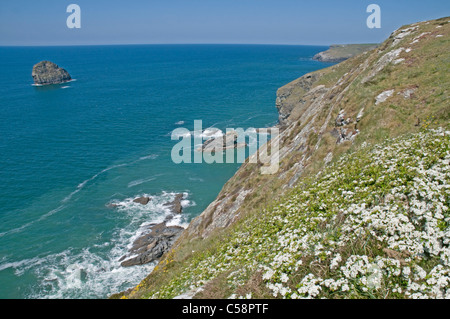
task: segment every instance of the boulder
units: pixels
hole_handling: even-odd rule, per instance
[[[181,214],[182,212],[182,208],[181,201],[183,198],[183,194],[181,193],[176,195],[174,200],[171,202],[164,204],[164,206],[169,206],[172,212],[176,214]]]
[[[68,72],[64,69],[53,63],[49,61],[42,61],[33,66],[32,72],[32,76],[35,84],[40,85],[58,84],[70,81],[72,79]]]
[[[138,203],[143,205],[147,205],[150,200],[150,197],[142,196],[144,197],[140,197],[133,200],[134,203]]]
[[[167,226],[165,222],[149,226],[149,231],[135,240],[129,252],[129,255],[124,256],[118,261],[122,261],[120,266],[127,267],[146,264],[157,260],[163,256],[171,247],[181,234],[184,228],[177,226]]]

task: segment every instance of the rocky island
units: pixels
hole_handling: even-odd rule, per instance
[[[32,73],[33,80],[35,85],[43,85],[58,84],[70,81],[72,79],[69,73],[65,69],[61,68],[53,62],[47,61],[41,61],[33,66]]]
[[[331,45],[327,51],[321,52],[315,55],[312,59],[323,62],[338,63],[346,60],[352,57],[378,47],[378,44],[342,44],[340,45]]]

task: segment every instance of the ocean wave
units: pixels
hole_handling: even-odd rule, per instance
[[[204,182],[204,179],[197,177],[188,177],[189,180],[199,182]]]
[[[77,81],[77,79],[70,79],[72,80],[61,82],[63,83],[57,83],[59,84],[68,83]],[[46,85],[42,84],[32,83],[31,86],[41,87]],[[70,86],[63,86],[65,87],[61,87],[63,88],[67,88]]]
[[[132,162],[134,163],[145,160],[152,159],[152,160],[157,158],[159,156],[155,154],[149,154],[151,155],[144,156],[139,158],[139,160]]]
[[[221,137],[224,135],[223,131],[217,128],[211,127],[206,129],[200,134],[201,137],[205,139],[209,139]]]
[[[65,203],[69,201],[72,197],[83,189],[86,185],[88,183],[94,180],[101,175],[113,169],[120,167],[131,165],[131,163],[124,163],[122,164],[114,165],[103,170],[82,182],[78,185],[76,190],[71,193],[62,200],[62,203]]]
[[[67,203],[78,193],[84,189],[88,184],[96,179],[103,174],[111,170],[121,167],[129,166],[148,159],[154,159],[159,156],[155,154],[149,154],[151,155],[144,156],[130,162],[126,163],[119,164],[108,167],[95,174],[77,185],[76,189],[69,194],[60,201],[61,205],[50,211],[44,214],[38,218],[25,224],[10,230],[6,231],[0,233],[0,238],[10,234],[15,233],[21,232],[27,228],[34,224],[42,221],[65,208]]]
[[[150,224],[163,222],[171,214],[170,207],[163,204],[173,201],[178,192],[163,192],[159,194],[141,194],[121,200],[112,200],[116,205],[117,213],[127,218],[127,226],[114,229],[111,239],[105,240],[98,236],[99,241],[91,246],[79,249],[69,248],[61,252],[17,261],[10,261],[10,256],[2,258],[0,262],[0,271],[10,268],[14,270],[14,274],[18,277],[31,274],[37,278],[38,284],[33,287],[27,298],[38,299],[72,299],[105,298],[114,293],[120,292],[135,286],[151,272],[155,265],[154,263],[130,267],[121,267],[120,258],[127,254],[134,241],[145,232]],[[168,225],[176,225],[187,228],[187,222],[183,214],[177,214],[169,221]],[[184,191],[181,203],[183,208],[195,205],[189,198],[189,193]],[[151,201],[145,206],[132,201],[139,196],[151,196]]]
[[[73,249],[68,249],[60,253],[53,254],[43,257],[28,259],[6,265],[4,266],[14,268],[16,276],[20,276],[27,272],[32,272],[39,279],[39,285],[35,286],[32,291],[28,294],[27,298],[36,299],[74,299],[97,298],[105,298],[112,294],[132,287],[140,282],[153,268],[155,264],[149,264],[137,267],[124,268],[120,266],[118,259],[126,250],[125,245],[114,245],[103,253],[97,253],[98,247],[87,248],[77,252]]]
[[[131,223],[133,223],[140,228],[147,226],[151,224],[164,222],[169,216],[172,216],[172,212],[170,207],[165,204],[172,202],[179,193],[163,191],[161,194],[157,195],[144,193],[138,194],[135,196],[126,198],[122,200],[113,200],[106,206],[114,207],[119,212],[127,214],[131,219]],[[184,191],[182,200],[180,205],[184,208],[197,205],[194,202],[188,199],[189,194]],[[140,197],[149,197],[150,201],[145,205],[134,202],[135,199]],[[141,224],[137,225],[139,223],[144,220]]]
[[[129,188],[140,185],[144,183],[152,181],[156,179],[156,177],[150,177],[152,178],[143,179],[139,179],[128,183],[127,187]]]
[[[126,163],[119,164],[108,167],[104,169],[98,173],[87,179],[79,184],[76,189],[62,200],[62,203],[65,203],[71,200],[72,197],[79,192],[90,182],[94,180],[100,176],[101,175],[111,170],[121,167],[129,166],[137,163],[141,161],[152,159],[155,159],[159,156],[156,154],[151,154],[149,155],[143,156],[136,160],[131,161]]]
[[[223,131],[217,128],[212,127],[199,131],[189,131],[179,132],[175,130],[167,134],[169,135],[179,139],[180,138],[194,137],[194,135],[198,137],[200,137],[204,140],[206,140],[220,137],[224,135]]]
[[[36,219],[25,224],[19,227],[0,233],[0,237],[2,237],[13,233],[17,233],[20,232],[34,224],[46,219],[47,218],[60,211],[66,206],[62,205],[50,211]]]

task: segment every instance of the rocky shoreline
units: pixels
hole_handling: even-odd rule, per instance
[[[146,226],[141,230],[141,234],[136,238],[126,254],[119,259],[122,267],[128,267],[150,263],[159,260],[172,246],[181,234],[184,228],[180,226],[173,226],[169,225],[175,216],[182,214],[182,202],[184,195],[180,193],[175,195],[174,200],[163,205],[169,208],[171,212],[162,223],[154,223]],[[143,205],[147,205],[151,199],[150,197],[144,196],[133,199],[133,202]],[[117,207],[117,205],[112,206],[110,204],[109,207]]]

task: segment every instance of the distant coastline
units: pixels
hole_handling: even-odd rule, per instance
[[[367,51],[374,49],[380,45],[378,44],[342,44],[338,45],[334,44],[336,45],[331,45],[329,49],[325,51],[319,53],[314,56],[313,59],[321,62],[338,63],[346,60],[352,57],[360,54]]]

